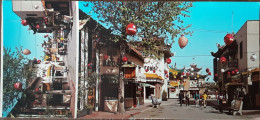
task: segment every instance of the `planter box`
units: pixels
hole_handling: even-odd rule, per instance
[[[104,103],[104,111],[111,112],[117,112],[118,100],[105,100]]]
[[[91,115],[92,113],[92,109],[84,109],[80,111],[79,111],[77,115],[77,117],[82,117],[87,115]]]

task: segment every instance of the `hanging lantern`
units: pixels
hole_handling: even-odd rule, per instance
[[[166,76],[168,79],[168,74]]]
[[[41,62],[41,60],[37,60],[37,63],[40,64]]]
[[[190,75],[188,74],[190,73],[186,73],[186,76]]]
[[[232,73],[229,72],[226,74],[230,75]]]
[[[20,90],[22,87],[22,83],[20,82],[18,82],[14,84],[14,88],[17,90]]]
[[[238,73],[240,71],[237,69],[235,69],[235,73]]]
[[[209,68],[206,68],[206,69],[207,74],[210,70]]]
[[[154,73],[157,71],[153,70],[153,74]]]
[[[123,62],[127,62],[127,57],[123,57],[122,60]]]
[[[135,35],[137,30],[135,25],[132,23],[131,23],[127,25],[126,30],[127,35]]]
[[[28,24],[27,20],[22,20],[21,23],[23,26],[27,26]]]
[[[194,75],[194,73],[191,73],[191,75]]]
[[[31,51],[27,49],[24,49],[23,53],[24,55],[28,55],[31,54]]]
[[[36,25],[36,29],[39,29],[40,27],[40,25]]]
[[[219,76],[217,75],[219,74],[215,73],[215,77]]]
[[[45,35],[44,38],[48,37],[48,35]]]
[[[188,41],[189,40],[185,37],[183,36],[185,35],[181,35],[181,36],[178,41],[180,48],[182,49],[187,45]]]
[[[148,69],[146,69],[145,72],[148,72]]]
[[[235,73],[235,71],[230,72],[234,75]]]
[[[108,59],[108,55],[104,55],[104,60],[107,60]]]
[[[257,59],[257,56],[254,54],[253,53],[250,57],[251,60],[254,61]]]
[[[211,75],[211,72],[208,72],[208,75]]]
[[[168,65],[169,64],[171,63],[171,59],[169,58],[168,57],[166,61]]]
[[[195,68],[190,68],[190,71],[193,71],[194,69]]]
[[[226,58],[225,57],[221,57],[220,60],[221,63],[225,63],[226,62]]]
[[[181,75],[185,75],[185,73],[183,71]]]
[[[221,69],[221,72],[224,73],[226,71],[223,69]]]
[[[233,44],[232,43],[234,40],[233,36],[231,34],[227,34],[224,38],[224,41],[226,44],[227,45]]]
[[[88,64],[88,68],[92,69],[92,65],[93,66],[91,62]]]
[[[39,92],[39,88],[36,88],[35,91],[38,92]]]
[[[166,74],[169,72],[166,70],[163,72]]]
[[[199,74],[197,74],[197,78],[199,78]]]

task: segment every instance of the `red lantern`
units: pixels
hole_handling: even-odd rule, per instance
[[[104,60],[107,60],[108,59],[108,55],[104,55]]]
[[[27,55],[31,54],[31,51],[27,49],[26,48],[23,52],[24,55]]]
[[[238,73],[240,71],[237,69],[235,69],[235,73]]]
[[[137,30],[135,25],[132,23],[131,23],[127,25],[126,30],[127,35],[135,35]]]
[[[190,73],[186,73],[187,77],[189,74]]]
[[[168,72],[167,70],[164,71],[166,75]]]
[[[14,88],[17,90],[20,90],[22,87],[22,83],[18,82],[14,84]]]
[[[224,41],[226,44],[227,45],[233,44],[232,43],[234,40],[233,36],[231,34],[227,34],[224,38]]]
[[[23,26],[27,26],[28,24],[27,20],[22,20],[21,23]]]
[[[153,74],[154,73],[157,71],[153,70]]]
[[[170,64],[171,63],[171,59],[169,58],[166,60],[167,64]]]
[[[235,71],[230,72],[234,75],[235,73]]]
[[[39,29],[40,27],[40,25],[36,25],[36,29]]]
[[[182,75],[185,75],[184,71],[183,73],[182,71]]]
[[[225,57],[221,57],[220,60],[221,63],[225,63],[226,62],[226,58]]]
[[[39,88],[36,88],[35,91],[38,92],[39,92]]]
[[[229,75],[230,75],[230,72],[226,73]]]
[[[37,60],[37,63],[40,64],[41,62],[41,60]]]
[[[145,72],[148,72],[148,69],[146,69]]]
[[[215,73],[215,77],[219,76],[217,75],[219,74]]]
[[[207,73],[210,71],[208,67],[206,70]]]
[[[122,58],[123,62],[127,62],[127,57],[124,57]]]
[[[168,74],[166,76],[168,79]]]
[[[48,35],[45,35],[44,38],[48,37]]]
[[[92,67],[92,63],[89,63],[88,66],[91,70]]]
[[[183,36],[185,35],[181,35],[181,36],[178,41],[180,48],[182,49],[187,45],[188,41],[189,40],[185,37]]]
[[[208,75],[211,75],[211,72],[208,72]]]

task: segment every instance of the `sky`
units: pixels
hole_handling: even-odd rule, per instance
[[[190,8],[191,13],[188,15],[192,16],[188,18],[184,18],[184,24],[188,25],[189,24],[193,25],[187,30],[193,31],[192,36],[184,36],[188,38],[188,43],[186,47],[182,49],[179,47],[178,42],[180,35],[176,38],[174,38],[175,43],[173,45],[170,52],[176,52],[175,56],[171,57],[172,62],[171,65],[176,65],[179,69],[184,67],[189,68],[191,63],[197,64],[197,66],[202,68],[201,74],[206,74],[205,68],[209,68],[212,73],[213,71],[213,58],[209,52],[216,52],[217,48],[216,43],[224,45],[224,36],[228,33],[232,33],[232,31],[237,32],[243,25],[247,20],[259,20],[259,10],[260,2],[193,2],[193,7]],[[98,20],[95,14],[91,12],[89,8],[84,7],[84,2],[80,2],[79,5],[80,9],[92,16],[96,20]],[[213,77],[212,75],[208,81],[213,81]],[[233,23],[232,20],[232,11],[233,13]],[[232,22],[233,24],[233,30],[232,27]]]

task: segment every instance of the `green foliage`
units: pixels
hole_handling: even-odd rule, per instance
[[[159,51],[161,51],[165,48],[161,47],[156,46],[162,46],[166,47],[166,43],[170,49],[174,42],[174,38],[181,34],[187,35],[191,35],[193,33],[190,31],[184,31],[192,25],[185,26],[183,23],[183,18],[189,17],[189,8],[193,6],[191,2],[174,2],[170,1],[166,2],[167,1],[158,2],[146,1],[138,2],[128,1],[124,2],[118,1],[113,1],[109,2],[103,1],[94,1],[92,2],[87,2],[86,7],[89,7],[89,5],[92,5],[92,11],[97,14],[98,20],[109,27],[113,32],[113,34],[117,35],[116,38],[113,38],[114,41],[121,39],[128,41],[132,41],[133,40],[127,39],[126,34],[126,26],[130,23],[134,23],[138,29],[136,37],[134,37],[133,41],[139,41],[145,46],[144,53],[148,55],[160,56]],[[163,38],[162,42],[158,45],[156,38]],[[139,37],[142,38],[141,42]]]
[[[25,64],[27,59],[23,56],[22,51],[22,47],[18,48],[16,48],[16,52],[12,52],[12,50],[7,48],[4,48],[3,55],[3,85],[4,83],[3,89],[3,93],[5,97],[3,97],[3,102],[4,102],[3,106],[3,110],[6,111],[6,110],[14,105],[14,101],[19,98],[21,97],[21,92],[17,91],[14,87],[14,83],[18,82],[18,81],[24,84],[26,83],[25,80],[26,79],[30,77],[32,73],[29,69],[25,68]],[[23,86],[24,88],[24,85]]]

